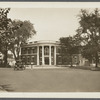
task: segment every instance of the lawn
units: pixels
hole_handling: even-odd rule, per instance
[[[100,92],[100,71],[90,71],[90,70],[74,69],[68,68],[64,67],[66,68],[44,69],[32,69],[34,70],[27,69],[23,71],[15,71],[11,68],[0,68],[0,85],[4,87],[7,91],[12,92]]]

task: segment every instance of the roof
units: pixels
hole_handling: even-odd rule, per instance
[[[40,41],[36,41],[30,42],[26,44],[25,44],[21,47],[26,46],[39,45],[49,45],[50,44],[55,45],[59,45],[61,43],[58,41],[46,40],[42,40]]]

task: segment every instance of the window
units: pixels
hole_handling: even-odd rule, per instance
[[[34,47],[30,50],[32,50],[32,53],[36,53],[36,48]]]
[[[26,53],[26,49],[24,48],[21,49],[21,54],[25,54]]]
[[[42,58],[40,56],[39,60],[39,64],[42,65]]]
[[[24,49],[24,54],[27,54],[27,48]]]
[[[34,56],[31,56],[31,64],[34,64],[35,61]]]
[[[54,56],[54,47],[51,47],[51,56]]]
[[[30,64],[30,56],[28,56],[27,59],[27,63]]]
[[[53,54],[54,50],[54,47],[51,47],[51,51]]]
[[[35,53],[35,49],[33,47],[32,51],[34,52],[31,53]]]
[[[22,56],[22,64],[25,64],[26,60],[25,62],[25,56]]]
[[[49,55],[49,48],[47,47],[45,47],[44,53],[45,55]]]
[[[31,48],[28,48],[28,54],[32,53],[31,52]]]
[[[61,48],[58,48],[58,53],[61,53]]]
[[[39,53],[42,53],[42,47],[39,47]]]
[[[34,56],[32,56],[31,61],[34,62]]]
[[[57,53],[61,53],[61,48],[59,47],[57,47],[56,50]]]

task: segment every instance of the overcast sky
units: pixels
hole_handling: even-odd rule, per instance
[[[30,22],[34,24],[35,29],[37,32],[37,33],[32,40],[32,41],[37,40],[59,40],[60,37],[68,36],[71,35],[71,36],[75,34],[76,33],[75,31],[78,27],[79,26],[78,22],[78,18],[77,15],[79,14],[80,8],[11,8],[10,12],[9,13],[9,17],[12,19],[19,19],[24,21],[25,20],[30,20]]]

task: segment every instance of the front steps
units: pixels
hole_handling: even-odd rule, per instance
[[[26,69],[48,69],[57,68],[61,68],[55,65],[25,65]]]

